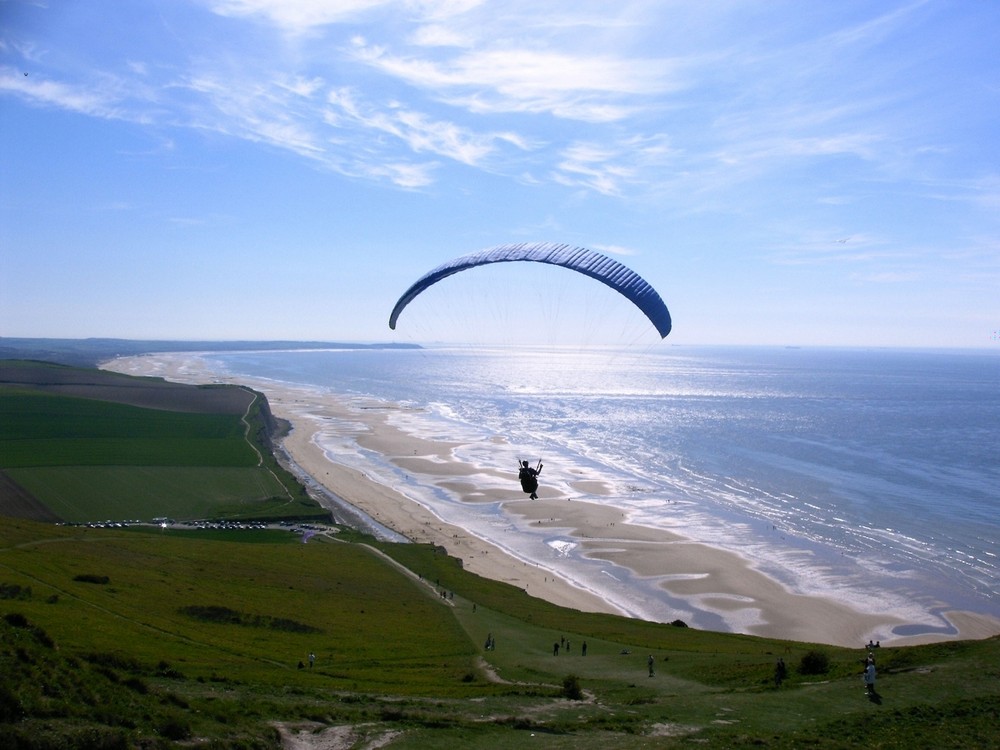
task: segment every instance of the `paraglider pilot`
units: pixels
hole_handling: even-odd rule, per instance
[[[537,478],[543,466],[540,460],[536,468],[531,468],[527,460],[521,462],[519,469],[519,480],[523,491],[529,494],[531,499],[537,499],[538,482]]]

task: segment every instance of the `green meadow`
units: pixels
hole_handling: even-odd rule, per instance
[[[0,748],[279,748],[519,748],[681,748],[987,748],[1000,746],[1000,638],[878,650],[878,692],[867,698],[861,680],[862,650],[711,632],[564,609],[529,596],[520,589],[469,574],[446,550],[425,545],[383,543],[352,530],[328,526],[308,540],[281,529],[199,530],[145,526],[106,528],[54,524],[8,515],[0,524]],[[43,446],[48,464],[0,468],[11,477],[35,470],[52,478],[62,470],[94,475],[75,494],[70,479],[44,498],[66,493],[78,518],[111,516],[99,490],[121,484],[120,509],[129,517],[144,517],[139,497],[174,471],[174,480],[156,491],[163,515],[200,517],[189,485],[217,482],[204,508],[251,515],[289,503],[304,509],[294,488],[279,479],[274,496],[285,490],[294,500],[252,499],[237,474],[265,466],[250,465],[58,464],[54,458],[75,454],[65,444]],[[186,429],[206,440],[234,441],[215,456],[240,456],[234,446],[256,432],[240,426],[243,412],[232,409],[236,426],[217,423],[211,437],[189,423],[172,436],[132,423],[136,441],[183,440]],[[7,447],[22,434],[45,441],[25,416],[21,432],[3,426],[3,457],[25,454]],[[19,479],[20,494],[7,492],[2,508],[31,506]],[[789,666],[787,679],[776,687],[773,667],[780,656]],[[50,432],[53,443],[75,439],[67,428]],[[53,429],[66,403],[43,420]]]
[[[309,499],[300,485],[276,462],[270,450],[262,396],[240,388],[189,389],[154,380],[53,365],[7,362],[0,369],[0,471],[18,487],[62,521],[81,523],[104,520],[149,519],[165,516],[181,519],[249,517],[324,517],[328,514]]]

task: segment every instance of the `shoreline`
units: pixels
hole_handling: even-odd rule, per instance
[[[122,358],[101,366],[107,369],[189,383],[231,382],[249,386],[264,393],[274,414],[291,422],[292,430],[282,441],[282,449],[305,476],[391,530],[411,540],[442,546],[472,573],[511,584],[553,603],[583,611],[636,615],[630,599],[629,582],[657,590],[681,611],[695,611],[720,623],[711,629],[792,640],[861,648],[870,639],[894,646],[947,640],[984,638],[1000,633],[1000,620],[970,612],[940,611],[955,633],[926,632],[911,636],[894,636],[893,628],[911,623],[893,614],[863,612],[836,598],[793,593],[736,553],[694,541],[666,530],[627,522],[620,509],[597,502],[608,491],[601,481],[582,478],[568,485],[584,497],[545,497],[529,502],[518,489],[510,487],[514,474],[457,460],[453,454],[463,443],[431,440],[407,432],[391,421],[406,411],[404,407],[256,378],[219,376],[198,354],[164,354]],[[560,565],[523,552],[504,540],[512,518],[517,526],[556,535],[563,545]],[[507,527],[488,536],[465,520],[496,507],[502,512]],[[418,500],[416,489],[446,493],[455,512],[451,522]],[[577,565],[606,568],[605,584],[576,575],[565,550],[573,551]],[[406,481],[401,492],[392,486],[400,480],[379,475],[378,463],[393,467]],[[366,455],[378,457],[378,462],[360,460]]]

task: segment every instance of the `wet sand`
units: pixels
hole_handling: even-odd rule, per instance
[[[342,443],[345,455],[357,455],[357,448],[376,453],[423,485],[441,488],[468,505],[501,501],[505,512],[527,523],[555,530],[574,538],[586,557],[618,565],[639,577],[654,577],[669,596],[719,614],[737,632],[785,639],[859,647],[873,638],[888,646],[942,640],[945,636],[929,634],[903,638],[891,638],[892,628],[907,622],[889,613],[860,612],[845,602],[831,598],[799,595],[754,568],[750,561],[734,553],[695,542],[665,530],[628,523],[618,508],[562,495],[529,502],[517,488],[513,473],[456,460],[454,453],[459,444],[425,439],[392,424],[402,409],[396,405],[351,398],[267,380],[240,377],[238,381],[266,394],[274,414],[294,425],[282,446],[298,467],[326,489],[408,539],[442,546],[474,573],[511,584],[554,603],[584,611],[624,613],[599,593],[555,572],[542,561],[529,561],[507,553],[498,542],[443,520],[404,488],[391,486],[356,461],[339,460],[331,445]],[[122,358],[104,367],[129,374],[158,376],[185,383],[235,382],[211,372],[197,355],[170,354]],[[984,638],[1000,633],[1000,620],[971,613],[951,612],[944,615],[959,632],[947,638]],[[569,485],[580,494],[598,498],[609,491],[600,481],[583,478]]]

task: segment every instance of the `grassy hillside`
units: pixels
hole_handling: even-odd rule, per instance
[[[270,449],[270,432],[276,428],[263,397],[247,389],[229,386],[200,388],[98,371],[28,362],[3,362],[0,373],[0,512],[36,518],[56,518],[72,522],[103,520],[150,519],[164,515],[180,519],[205,518],[325,517],[327,513],[309,498],[299,483],[277,464]]]
[[[92,748],[202,746],[216,748],[277,748],[283,740],[303,748],[522,748],[525,743],[576,750],[656,747],[979,748],[1000,747],[1000,638],[878,651],[878,695],[869,700],[860,679],[863,651],[703,631],[564,609],[531,597],[518,588],[473,576],[443,550],[426,545],[381,543],[348,529],[329,529],[308,539],[278,530],[214,530],[66,526],[0,517],[0,748]],[[7,472],[21,480],[33,471],[46,480],[24,480],[59,511],[88,521],[156,506],[162,515],[277,512],[300,501],[261,499],[239,483],[274,470],[263,435],[267,407],[247,391],[192,396],[142,380],[90,382],[85,371],[39,372],[33,372],[0,392],[0,452]],[[183,443],[198,440],[213,459],[200,465]],[[779,656],[790,666],[780,688],[772,677]],[[118,396],[118,400],[65,392],[82,387]],[[183,404],[183,415],[163,408],[167,402]]]
[[[313,537],[306,545],[287,532],[245,531],[198,536],[188,532],[72,528],[5,518],[0,535],[0,737],[2,747],[92,747],[84,738],[105,737],[108,745],[190,737],[214,738],[217,747],[277,747],[277,723],[321,730],[340,726],[369,739],[398,732],[392,748],[458,747],[511,748],[543,734],[548,748],[707,747],[992,747],[1000,712],[1000,639],[879,651],[879,699],[867,700],[860,678],[861,651],[714,633],[566,610],[527,596],[513,587],[472,576],[439,550],[424,545],[383,545],[382,552],[351,534]],[[820,674],[799,674],[797,667],[811,650],[824,654],[829,666]],[[790,665],[788,680],[778,689],[771,678],[777,655]],[[387,560],[384,553],[403,549],[416,574]],[[572,644],[553,657],[552,645],[563,638]],[[654,655],[655,675],[648,677],[646,658]],[[495,639],[495,650],[483,650],[488,633]]]

